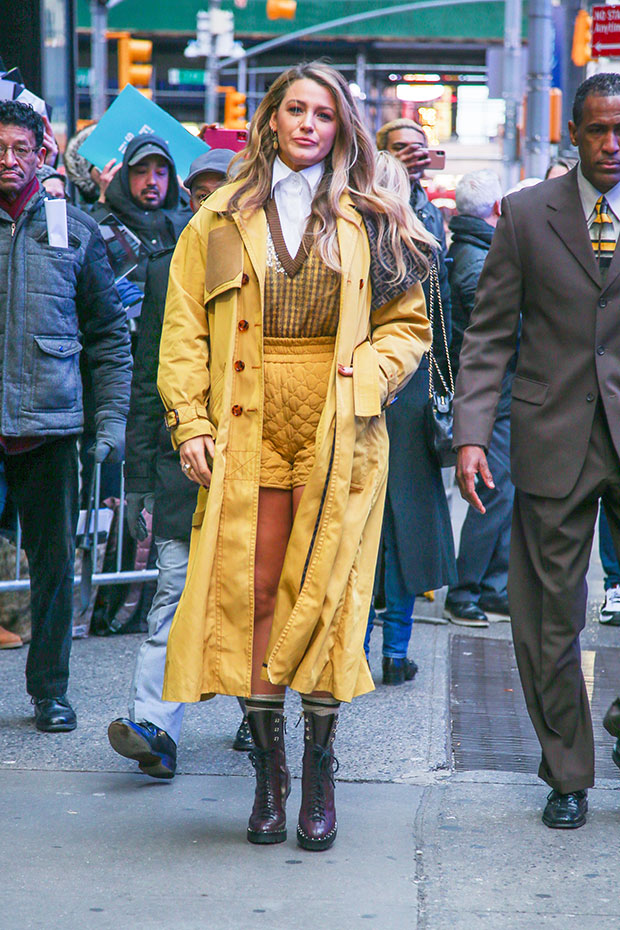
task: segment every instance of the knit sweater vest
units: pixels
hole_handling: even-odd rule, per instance
[[[264,333],[265,338],[302,338],[335,337],[339,320],[340,275],[327,267],[316,253],[311,235],[306,234],[295,257],[290,256],[285,244],[275,203],[272,199],[267,205],[266,212],[268,222],[267,255],[265,282]]]

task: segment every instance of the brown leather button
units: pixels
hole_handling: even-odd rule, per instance
[[[249,324],[247,320],[243,319],[239,321],[238,326],[239,331],[244,332],[248,330],[249,326]]]
[[[362,290],[364,286],[364,282],[363,279],[360,279],[359,285],[359,289]]]
[[[236,372],[240,372],[244,370],[245,366],[245,364],[242,360],[238,360],[234,362],[234,369]]]
[[[249,277],[247,273],[243,273],[241,280],[241,284],[246,286],[249,282]]]
[[[243,409],[241,405],[234,405],[231,411],[233,416],[239,416],[243,413]]]

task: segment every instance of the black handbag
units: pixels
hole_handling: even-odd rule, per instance
[[[456,454],[453,450],[453,409],[454,383],[448,348],[448,344],[439,284],[437,265],[433,262],[430,273],[429,302],[429,319],[432,332],[434,328],[435,302],[439,315],[447,364],[447,383],[434,355],[432,345],[428,352],[429,366],[429,395],[425,410],[425,428],[426,440],[430,451],[440,467],[450,467],[456,464]],[[441,385],[441,390],[435,388],[434,379],[435,371]]]

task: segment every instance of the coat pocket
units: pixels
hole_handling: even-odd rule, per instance
[[[545,402],[549,388],[549,384],[519,376],[515,376],[512,387],[512,398],[535,405],[541,405]]]
[[[81,385],[79,369],[79,356],[81,345],[77,338],[57,336],[35,336],[33,338],[32,386],[31,409],[52,412],[62,410],[73,410],[81,400]]]
[[[212,229],[208,236],[205,272],[205,303],[228,289],[240,287],[242,283],[243,269],[243,243],[234,223]]]

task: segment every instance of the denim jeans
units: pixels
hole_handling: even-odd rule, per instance
[[[162,700],[162,694],[166,655],[169,632],[185,584],[189,554],[189,543],[181,540],[156,538],[158,576],[156,592],[147,618],[148,636],[138,652],[130,694],[129,715],[132,720],[137,722],[145,720],[166,731],[173,740],[178,744],[186,704]]]
[[[383,656],[391,658],[406,658],[413,623],[413,612],[415,597],[408,592],[404,582],[399,562],[393,519],[390,506],[386,505],[383,525],[384,569],[384,584],[386,608],[382,615],[383,625]],[[369,656],[370,640],[375,618],[374,606],[371,606],[364,644],[365,654]],[[382,566],[380,558],[377,566]]]
[[[620,566],[606,515],[603,506],[601,506],[599,516],[599,549],[600,557],[604,573],[604,586],[605,590],[620,584]]]
[[[21,524],[23,545],[28,561],[31,583],[31,604],[32,637],[26,665],[26,682],[28,694],[38,698],[62,696],[67,691],[72,632],[73,592],[76,529],[78,514],[78,459],[75,436],[71,436],[46,442],[32,451],[3,457],[6,480],[10,494],[17,508]]]

